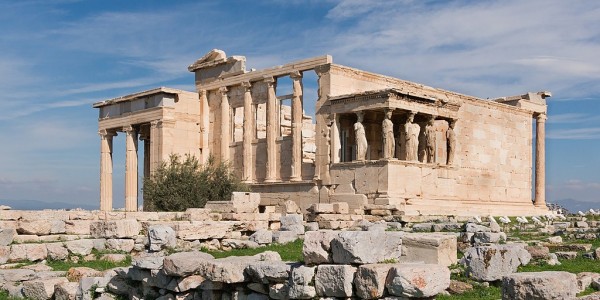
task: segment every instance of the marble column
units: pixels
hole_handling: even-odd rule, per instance
[[[139,140],[143,141],[143,159],[144,157],[143,166],[143,172],[144,178],[146,178],[150,176],[150,126],[147,124],[141,128],[139,135]]]
[[[219,91],[221,95],[221,105],[220,103],[221,111],[221,135],[220,139],[221,147],[220,146],[221,154],[221,161],[228,161],[230,158],[230,152],[229,148],[231,140],[230,123],[230,108],[229,99],[227,94],[228,90],[227,87],[220,87]]]
[[[536,117],[536,135],[535,170],[535,193],[534,204],[535,206],[544,207],[546,206],[545,195],[545,123],[547,119],[546,114],[538,114]]]
[[[202,162],[206,161],[210,155],[209,136],[209,108],[207,94],[207,90],[199,90],[200,108],[200,120],[201,142],[201,156],[200,158]]]
[[[114,208],[112,206],[113,200],[112,180],[113,166],[112,154],[113,142],[113,137],[117,134],[113,131],[105,130],[100,130],[99,133],[101,140],[101,146],[100,153],[101,151],[100,166],[100,211],[110,211]]]
[[[138,149],[137,140],[137,131],[131,126],[122,128],[126,135],[126,153],[125,196],[125,211],[137,211],[138,203],[138,170],[137,147]]]
[[[252,141],[254,137],[254,131],[253,133],[254,125],[254,119],[252,111],[253,107],[252,106],[251,83],[247,81],[242,83],[242,87],[244,88],[244,98],[243,107],[244,111],[243,130],[243,181],[250,184],[253,180],[254,171],[253,164],[253,160]]]
[[[292,152],[291,181],[302,181],[302,162],[303,158],[302,147],[302,134],[303,102],[303,95],[302,72],[296,71],[290,74],[290,77],[293,81],[292,110]]]
[[[267,103],[267,118],[266,131],[267,154],[266,175],[265,182],[276,182],[277,162],[277,153],[276,142],[278,130],[278,124],[277,120],[278,116],[277,107],[277,98],[275,92],[275,79],[272,77],[268,77],[263,80],[267,83],[268,92]]]

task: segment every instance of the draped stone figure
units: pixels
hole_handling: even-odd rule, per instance
[[[386,108],[385,113],[385,117],[382,123],[383,143],[383,158],[389,159],[390,158],[394,158],[395,154],[395,144],[394,129],[394,125],[391,120],[392,114],[392,110]]]
[[[447,151],[447,165],[451,165],[453,164],[454,154],[456,147],[456,136],[454,130],[454,129],[456,122],[457,121],[453,120],[449,122],[449,127],[447,131],[446,130]]]
[[[435,119],[436,118],[432,117],[428,120],[428,122],[425,128],[425,137],[426,143],[425,147],[426,153],[426,162],[429,163],[434,163],[435,161],[436,139],[436,133],[434,125],[434,121]]]
[[[355,136],[356,142],[356,161],[364,161],[366,158],[366,154],[368,145],[366,137],[365,129],[362,123],[364,116],[364,112],[357,112],[357,121],[354,125]]]
[[[415,113],[411,112],[408,116],[405,126],[405,136],[406,158],[407,161],[418,161],[418,147],[419,141],[418,141],[420,130],[420,125],[413,123],[414,119]]]

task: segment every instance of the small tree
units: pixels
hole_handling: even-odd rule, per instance
[[[203,208],[207,201],[218,201],[229,200],[233,191],[248,191],[249,187],[241,182],[231,171],[229,164],[223,162],[217,163],[211,156],[203,166],[193,155],[186,155],[182,162],[180,156],[172,154],[168,161],[163,161],[154,174],[144,180],[143,192],[144,198],[144,211],[182,211],[190,207]]]

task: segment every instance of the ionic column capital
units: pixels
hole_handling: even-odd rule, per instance
[[[250,81],[243,81],[241,84],[241,85],[244,89],[245,93],[246,92],[252,91],[251,90],[252,85]]]
[[[115,136],[117,135],[116,131],[112,130],[102,129],[103,130],[99,130],[98,133],[102,138],[106,138]]]
[[[263,81],[268,84],[269,87],[274,86],[272,85],[276,82],[274,77],[270,76],[267,76],[263,78]]]
[[[200,97],[206,97],[207,93],[207,90],[203,89],[199,90],[198,89],[198,93]]]
[[[331,65],[329,64],[324,64],[326,65],[321,65],[314,68],[314,70],[319,77],[320,77],[328,73],[329,73],[330,69],[331,69]]]
[[[124,126],[121,130],[127,134],[131,134],[135,132],[135,128],[134,128],[130,125],[128,126]]]
[[[221,93],[222,96],[226,96],[228,91],[228,88],[225,86],[221,87],[217,90]]]
[[[547,115],[543,113],[541,113],[536,115],[536,119],[538,123],[542,123],[546,122],[547,118]]]
[[[289,76],[290,76],[290,78],[294,80],[298,80],[303,78],[303,76],[302,72],[298,71],[294,71],[292,72],[291,72]]]

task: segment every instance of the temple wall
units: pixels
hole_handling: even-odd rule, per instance
[[[445,205],[456,205],[456,201],[483,205],[487,202],[497,204],[509,202],[516,204],[531,205],[532,177],[532,113],[523,109],[437,89],[385,76],[362,71],[338,65],[332,65],[328,79],[330,84],[330,97],[386,88],[394,88],[409,94],[427,98],[443,99],[460,103],[455,130],[457,138],[457,147],[453,166],[445,166],[446,156],[446,142],[445,133],[448,128],[447,121],[436,120],[436,163],[440,165],[422,163],[394,162],[385,165],[371,164],[358,169],[356,164],[342,164],[332,168],[332,182],[337,186],[335,193],[341,192],[345,194],[353,191],[369,196],[371,203],[377,195],[386,195],[424,204],[429,200],[431,205],[438,200],[448,200]],[[365,123],[372,159],[378,159],[378,153],[373,153],[373,149],[378,149],[382,142],[369,135],[369,124]],[[422,132],[425,124],[420,123]]]

